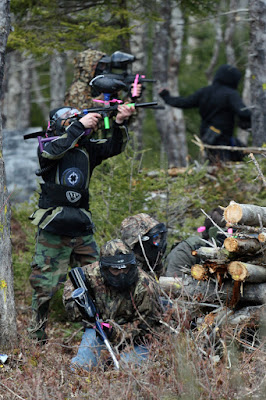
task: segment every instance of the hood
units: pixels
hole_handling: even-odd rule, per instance
[[[150,229],[159,224],[159,222],[146,213],[140,213],[133,216],[128,217],[123,220],[121,224],[121,237],[124,242],[132,249],[139,239],[139,235],[142,236],[146,234]]]
[[[100,59],[104,56],[106,56],[106,54],[100,51],[96,50],[89,49],[82,52],[80,52],[74,60],[74,80],[80,80],[85,82],[88,83],[94,78],[95,70]]]
[[[218,69],[214,77],[213,82],[214,83],[219,83],[230,87],[234,89],[236,89],[238,85],[241,78],[241,74],[239,70],[236,68],[230,65],[224,64],[226,65],[221,65]]]

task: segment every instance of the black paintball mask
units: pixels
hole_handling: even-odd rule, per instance
[[[79,111],[75,108],[65,106],[67,107],[61,107],[50,111],[49,116],[50,120],[48,122],[48,126],[46,132],[48,137],[53,136],[60,136],[64,134],[66,128],[69,124],[70,119],[74,120],[75,116],[79,115]]]
[[[129,254],[117,254],[113,256],[102,256],[99,263],[100,267],[100,271],[102,276],[107,284],[117,289],[126,290],[136,282],[138,278],[138,271],[137,267],[134,252]]]
[[[119,73],[123,72],[128,71],[128,67],[132,66],[132,64],[136,59],[134,55],[127,53],[119,51],[115,51],[111,56],[111,71],[114,72],[117,70],[121,72]]]
[[[141,241],[147,258],[152,268],[159,264],[166,250],[167,244],[167,228],[163,223],[159,223],[149,230],[146,234],[141,237]],[[134,250],[138,254],[142,255],[143,253],[140,243],[137,243]]]

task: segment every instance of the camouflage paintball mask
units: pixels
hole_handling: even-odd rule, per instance
[[[124,242],[119,239],[115,239],[110,241],[103,245],[100,251],[100,262],[99,260],[100,270],[101,274],[107,284],[114,287],[118,289],[124,290],[128,288],[136,282],[138,278],[138,272],[136,264],[135,256],[133,252]]]

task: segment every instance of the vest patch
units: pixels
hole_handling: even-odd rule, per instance
[[[73,191],[67,191],[66,194],[67,199],[70,203],[74,203],[80,200],[81,198],[81,194]]]

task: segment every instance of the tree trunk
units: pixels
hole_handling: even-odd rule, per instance
[[[63,106],[64,102],[65,93],[66,87],[66,57],[65,53],[60,53],[55,50],[51,58],[50,65],[50,109],[57,108]]]
[[[215,30],[215,41],[213,50],[213,54],[211,60],[207,69],[205,72],[208,82],[208,84],[211,84],[213,79],[213,73],[218,61],[218,59],[223,38],[222,37],[221,19],[219,15],[215,20],[214,24]]]
[[[147,68],[147,39],[148,35],[147,28],[147,24],[140,24],[139,21],[131,21],[131,25],[136,25],[130,38],[130,44],[131,52],[136,58],[132,65],[132,72],[136,74],[146,74]],[[130,130],[132,130],[134,134],[134,149],[138,152],[142,150],[143,144],[143,126],[146,110],[139,108],[136,117],[132,119],[132,123],[130,125]],[[146,94],[148,87],[143,92],[141,100],[143,102],[147,101]],[[138,154],[136,158],[140,159],[140,154]],[[143,86],[150,85],[151,84],[147,84]]]
[[[228,272],[231,276],[233,280],[238,281],[242,281],[256,283],[266,282],[266,267],[246,263],[238,261],[234,261],[229,264],[228,268]]]
[[[235,30],[236,24],[236,19],[237,13],[232,13],[227,16],[227,25],[226,27],[224,36],[225,48],[227,63],[233,66],[236,66],[235,53],[233,46],[233,38]],[[239,0],[230,0],[229,10],[236,10],[238,7]]]
[[[243,254],[245,255],[257,253],[261,249],[261,245],[259,241],[255,238],[242,239],[242,238],[227,237],[224,242],[224,247],[230,252],[234,252],[239,254]]]
[[[248,65],[245,71],[244,82],[242,95],[242,99],[244,103],[247,107],[250,107],[251,105],[250,91],[251,71],[249,65]],[[237,138],[246,146],[248,145],[248,141],[250,134],[250,132],[246,130],[240,129],[242,128],[237,128]],[[251,111],[252,113],[252,109],[251,107]]]
[[[9,348],[16,343],[17,337],[16,316],[13,285],[13,273],[11,257],[10,224],[10,219],[11,215],[5,178],[5,167],[2,155],[2,125],[1,112],[0,115],[0,343],[1,353],[5,348]],[[10,31],[10,0],[4,0],[0,2],[0,99],[2,96],[2,91],[3,73],[5,61],[5,54],[8,35]]]
[[[231,200],[230,205],[225,208],[224,213],[224,217],[227,223],[236,224],[244,224],[252,226],[260,226],[260,222],[264,226],[266,226],[266,207],[262,207],[254,205],[243,204],[239,204]]]
[[[6,129],[10,130],[15,129],[22,129],[30,127],[31,92],[31,79],[32,57],[28,56],[17,51],[15,51],[8,54],[6,59],[5,78],[6,82],[5,87],[5,94],[3,100],[3,112],[5,121],[4,125]]]
[[[250,20],[251,20],[250,27],[250,39],[251,43],[250,50],[251,53],[250,58],[251,63],[250,64],[252,78],[251,81],[251,98],[253,107],[252,112],[252,126],[253,146],[262,146],[262,144],[266,142],[265,134],[266,130],[266,80],[266,50],[265,46],[266,40],[266,0],[249,0]]]
[[[171,0],[168,0],[160,3],[160,14],[164,21],[155,23],[155,35],[156,39],[153,48],[153,77],[158,81],[153,90],[154,98],[156,97],[159,88],[164,87],[170,87],[174,95],[178,95],[178,83],[177,79],[182,47],[183,29],[183,18],[181,12]],[[158,128],[161,135],[163,146],[168,158],[168,167],[171,168],[175,167],[186,166],[187,148],[183,115],[182,111],[170,106],[166,105],[163,111],[157,110],[155,115]],[[169,64],[165,61],[169,59]]]

